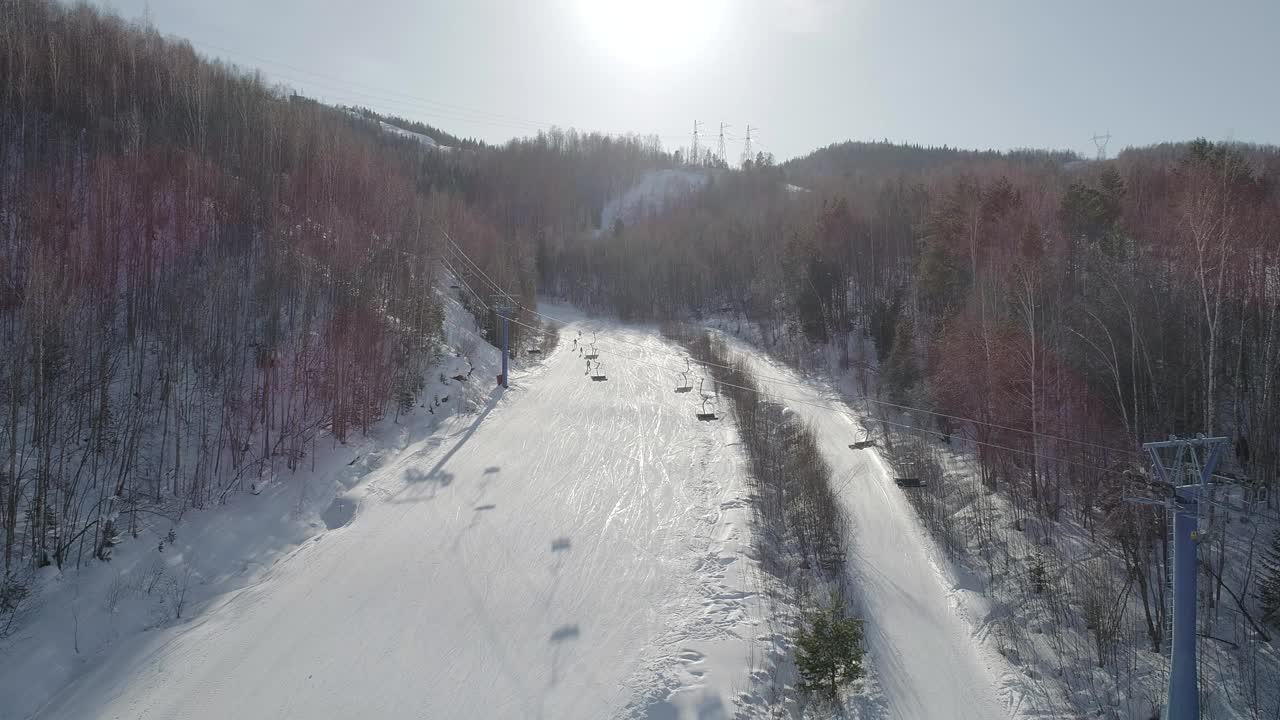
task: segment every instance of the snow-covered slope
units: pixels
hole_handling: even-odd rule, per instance
[[[608,381],[592,382],[575,345],[578,327],[562,328],[560,346],[540,365],[514,376],[511,391],[491,390],[476,413],[451,417],[438,433],[406,446],[324,513],[329,528],[279,562],[262,581],[228,595],[188,624],[171,625],[118,644],[38,715],[49,718],[462,718],[728,717],[737,692],[746,690],[759,612],[753,590],[742,459],[731,424],[696,422],[689,396],[673,394],[668,377],[654,367],[601,353]],[[600,325],[600,342],[624,337],[633,356],[668,358],[673,349],[654,334]],[[471,383],[494,382],[477,374]]]
[[[232,594],[266,582],[299,548],[327,530],[326,523],[339,521],[346,506],[332,501],[402,454],[405,448],[429,436],[443,418],[476,405],[489,389],[476,382],[458,382],[453,376],[490,377],[499,363],[498,352],[480,338],[473,318],[454,297],[441,291],[446,345],[462,350],[463,357],[447,351],[426,375],[419,406],[410,415],[390,418],[343,446],[322,432],[293,471],[283,458],[244,479],[241,491],[230,490],[213,506],[195,511],[179,501],[131,518],[124,514],[117,519],[122,530],[136,521],[137,533],[123,532],[107,563],[92,559],[92,532],[86,552],[72,554],[61,570],[54,565],[41,569],[30,584],[31,595],[0,634],[0,720],[26,718],[76,678],[112,657],[141,636],[150,637],[191,621]]]
[[[782,646],[764,607],[769,584],[753,558],[745,463],[731,422],[696,422],[697,397],[672,392],[681,352],[652,331],[573,317],[551,355],[514,374],[512,390],[485,389],[474,412],[451,416],[436,433],[385,445],[376,463],[361,458],[370,448],[337,448],[336,466],[362,479],[320,513],[320,531],[229,592],[211,597],[194,615],[86,652],[75,680],[35,714],[43,718],[303,718],[328,717],[645,718],[761,717],[763,688]],[[741,342],[734,344],[760,372],[760,381],[814,427],[852,521],[850,564],[865,620],[876,699],[855,709],[860,715],[897,718],[998,718],[1035,712],[1022,702],[1018,678],[981,639],[982,604],[940,558],[874,452],[849,450],[856,414],[835,412],[832,397]],[[595,329],[607,381],[592,382],[580,353]],[[455,303],[447,307],[449,342],[462,346],[474,332]],[[468,389],[492,383],[492,349],[486,345]]]
[[[427,135],[403,129],[395,125],[380,120],[379,124],[383,131],[396,135],[417,141],[425,146],[444,149],[448,147],[441,145],[434,139]]]
[[[621,195],[610,200],[602,210],[600,231],[609,232],[619,218],[625,223],[635,217],[660,210],[670,198],[691,193],[706,184],[708,177],[707,172],[685,169],[665,169],[650,171]]]
[[[833,480],[851,520],[850,570],[867,626],[868,652],[890,718],[947,718],[981,720],[1009,717],[1022,701],[1018,677],[996,652],[981,643],[981,598],[966,588],[962,578],[954,578],[874,449],[850,450],[849,444],[862,437],[853,412],[826,390],[805,382],[790,369],[764,357],[756,348],[726,336],[732,348],[748,359],[764,390],[772,393],[810,424],[833,471]]]

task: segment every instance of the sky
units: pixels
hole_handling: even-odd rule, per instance
[[[186,38],[202,53],[262,71],[268,78],[327,102],[360,105],[428,123],[457,135],[498,142],[554,126],[618,133],[658,134],[668,149],[690,146],[696,120],[703,146],[717,149],[722,122],[728,158],[739,157],[750,125],[754,145],[784,160],[844,140],[879,140],[982,149],[1051,148],[1094,155],[1093,135],[1110,133],[1109,154],[1130,146],[1196,138],[1280,144],[1280,3],[1275,0],[1106,0],[973,0],[448,0],[110,0],[101,4],[130,19],[148,18],[161,32]]]

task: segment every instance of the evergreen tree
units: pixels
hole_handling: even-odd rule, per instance
[[[914,322],[908,315],[903,314],[899,318],[893,337],[892,347],[885,365],[884,377],[891,399],[901,403],[909,399],[908,394],[920,379],[913,352],[914,334]]]
[[[814,691],[835,699],[840,686],[851,682],[862,676],[862,622],[859,618],[846,617],[837,604],[829,608],[820,610],[805,618],[809,628],[801,630],[797,636],[796,663],[803,680],[801,686],[805,689]]]

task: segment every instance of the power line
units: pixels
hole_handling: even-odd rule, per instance
[[[981,426],[989,427],[1057,441],[1077,444],[1111,452],[1126,454],[1135,457],[1141,457],[1141,453],[1136,450],[1104,445],[1087,441],[985,421],[915,407],[872,398],[868,396],[864,400],[883,406],[926,414]],[[465,254],[442,227],[446,238],[456,251],[462,254],[463,258],[479,271],[496,291],[506,292],[480,270],[479,266]],[[811,386],[774,376],[757,374],[757,377],[779,384],[810,390]],[[569,325],[568,321],[550,316],[517,302],[515,306],[535,316],[563,325]],[[732,366],[706,361],[696,361],[705,366],[712,366],[733,370]],[[637,343],[621,340],[617,341],[638,347],[644,347]],[[937,433],[945,437],[945,433]]]
[[[994,427],[1041,437],[1089,446],[1108,451],[1141,455],[1137,452],[993,423],[955,416],[869,398],[869,402],[948,418],[979,425]],[[1115,469],[1105,468],[1064,458],[1044,455],[1034,450],[1029,451],[971,438],[967,438],[973,444],[1068,464],[1104,473],[1116,473]],[[510,298],[510,294],[489,277],[478,264],[467,255],[436,219],[432,218],[451,247],[451,251],[462,257],[500,295]],[[833,406],[821,405],[801,399],[716,380],[721,385],[756,393],[766,398],[775,398],[813,407],[846,416],[844,412]],[[931,434],[947,439],[951,434],[877,418],[879,422],[892,426]],[[784,385],[812,391],[814,386],[752,372],[752,376]],[[446,259],[440,258],[445,265],[486,309],[491,309]],[[515,308],[524,310],[536,316],[567,326],[571,322],[550,316],[518,303],[513,303]],[[627,359],[656,367],[666,372],[678,372],[668,366],[637,358],[615,350],[616,354]],[[703,367],[712,366],[736,371],[735,366],[700,360],[693,360]],[[508,321],[541,333],[543,329],[511,317]],[[615,338],[616,342],[635,346],[647,351],[653,350],[638,343]],[[1238,479],[1212,473],[1213,478],[1238,484]],[[665,354],[691,360],[686,354],[661,351]],[[1274,464],[1254,462],[1252,466],[1275,468]],[[420,254],[399,251],[403,254],[413,257],[424,257]]]
[[[907,411],[916,412],[957,421],[1063,442],[1070,443],[1138,458],[1143,456],[1138,450],[1105,445],[1077,439],[939,412],[868,397],[863,398],[868,402]],[[490,278],[457,244],[439,222],[435,221],[454,251],[458,253],[498,292],[507,294],[505,290]],[[774,376],[754,373],[757,377],[774,383],[811,391],[813,386]],[[543,319],[563,325],[571,323],[516,302],[515,307]],[[973,438],[975,443],[1040,457],[1039,453],[1009,448]],[[946,438],[947,433],[893,423],[882,419],[882,422],[901,427],[910,427]],[[697,360],[700,365],[734,370],[732,366],[707,361]],[[648,350],[643,345],[621,339],[614,341]],[[669,352],[665,354],[684,359],[686,355]],[[1059,458],[1050,458],[1079,465],[1080,463]],[[518,324],[538,330],[518,321],[512,320]],[[675,372],[671,367],[665,367],[666,371]],[[1223,476],[1214,475],[1222,479],[1231,480]],[[1265,466],[1265,462],[1255,464]]]
[[[840,415],[847,418],[847,414],[834,406],[820,404],[806,400],[722,381],[714,380],[721,386],[739,389],[757,394],[766,399],[780,400],[801,405],[805,405]],[[1104,473],[1115,473],[1120,471],[1110,468],[1103,468],[1093,465],[1063,458],[1045,456],[1037,452],[1005,446],[995,443],[973,439],[967,439],[974,444],[1034,457],[1043,457],[1049,460],[1069,464]],[[893,426],[946,438],[945,433],[877,418],[877,421]],[[613,353],[625,359],[655,367],[670,373],[670,367],[620,352],[614,349]],[[540,332],[541,328],[513,319],[512,323]],[[607,340],[603,342],[595,341],[599,346],[613,341]],[[700,364],[705,364],[700,361],[694,360]]]
[[[1086,441],[974,419],[924,409],[877,399],[867,396],[865,400],[874,404],[941,417],[953,420],[1064,442],[1078,444],[1112,452],[1127,454],[1138,457],[1142,454],[1135,450],[1103,445]],[[757,377],[779,384],[810,390],[811,385],[788,380],[784,378],[756,373]],[[555,322],[568,325],[568,322],[544,314],[525,306],[517,304],[521,308],[536,316]],[[707,361],[697,360],[699,364],[733,370],[732,366]],[[619,339],[618,342],[642,347],[638,344]]]
[[[435,222],[448,242],[457,253],[478,272],[483,279],[497,292],[506,295],[511,295],[507,291],[491,279],[460,247],[452,238],[440,223],[433,218],[433,222]]]
[[[868,397],[862,399],[878,405],[950,419],[975,425],[995,428],[1056,441],[1071,443],[1133,457],[1141,457],[1142,453],[1136,450],[1104,445],[1082,440],[943,413]],[[974,438],[969,438],[976,444],[1067,463],[1103,472],[1116,471],[1061,458],[1043,455],[1037,452],[1012,448]],[[805,390],[814,390],[813,386],[779,377],[753,372],[754,377],[773,383]],[[476,265],[446,233],[446,238],[457,252],[477,269],[496,291],[505,292]],[[515,308],[524,310],[537,317],[567,326],[572,322],[550,316],[516,302]],[[893,426],[916,430],[947,438],[950,434],[877,418],[877,420]],[[723,369],[736,370],[734,366],[702,360],[693,360],[704,368],[715,367]],[[636,359],[618,352],[624,357],[646,363],[670,372],[679,372],[674,368]],[[619,338],[609,341],[633,346],[646,350],[650,349],[638,343]],[[1237,484],[1238,479],[1214,473],[1215,478]],[[684,359],[689,356],[682,353],[667,351],[660,351],[667,355]],[[513,323],[538,331],[542,329],[513,319]],[[819,407],[805,401],[777,395],[781,398]],[[1276,468],[1274,464],[1254,462],[1256,466]],[[751,390],[727,383],[720,383],[727,386]]]
[[[894,407],[1009,430],[1092,447],[1112,452],[1141,456],[1139,452],[1133,451],[986,422],[944,414],[866,397],[869,401]],[[1034,450],[1016,448],[968,437],[967,441],[982,446],[1055,462],[1059,462],[1102,473],[1112,473],[1123,472],[1114,468],[1106,468],[1061,457],[1046,455]],[[717,380],[720,385],[756,393],[767,399],[771,398],[808,406],[847,417],[846,413],[833,405],[823,405],[793,397]],[[947,433],[892,421],[882,418],[875,418],[878,422],[903,429],[930,434],[945,439],[951,437]],[[782,385],[813,391],[813,386],[753,372],[753,376]],[[611,351],[623,358],[655,367],[666,372],[676,372],[670,366],[635,357],[615,349]],[[506,293],[474,263],[446,233],[446,238],[458,253],[478,271],[499,292]],[[536,316],[567,326],[570,322],[549,316],[517,303],[516,308],[525,310]],[[693,361],[704,367],[718,367],[724,369],[737,369],[729,365],[700,360]],[[650,352],[654,351],[638,343],[617,338],[605,342],[632,345]],[[511,318],[510,322],[541,333],[542,328]],[[1215,474],[1216,478],[1236,483],[1235,479]],[[677,355],[669,351],[661,350],[664,355]]]
[[[457,270],[453,268],[447,259],[441,258],[450,271],[471,294],[485,309],[486,311],[490,311],[490,308],[486,302],[482,299],[480,295],[475,292]]]

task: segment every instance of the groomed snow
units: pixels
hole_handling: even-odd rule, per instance
[[[976,633],[982,622],[980,599],[952,574],[874,449],[852,450],[847,446],[863,436],[856,414],[827,389],[801,379],[792,370],[763,356],[756,348],[725,335],[732,349],[748,358],[762,388],[810,424],[831,467],[835,486],[851,519],[850,571],[866,625],[867,649],[889,718],[944,718],[982,720],[1011,717],[1010,705],[1018,702],[1020,679],[997,652],[985,646]]]
[[[198,583],[208,587],[181,621],[162,621],[149,630],[82,644],[84,655],[70,655],[54,622],[65,609],[51,608],[41,636],[28,638],[0,671],[0,686],[16,692],[23,677],[40,678],[57,662],[70,662],[76,678],[58,692],[34,687],[18,705],[40,718],[314,718],[318,717],[653,718],[758,717],[768,712],[761,699],[782,645],[761,598],[769,583],[753,557],[744,461],[732,421],[697,422],[698,395],[673,393],[681,352],[654,331],[583,319],[562,306],[547,312],[570,320],[555,351],[514,374],[509,392],[492,387],[495,358],[455,301],[448,297],[446,339],[478,362],[466,393],[475,410],[446,418],[434,433],[407,428],[333,453],[327,474],[310,484],[319,492],[336,484],[352,489],[295,518],[304,502],[283,476],[259,497],[239,495],[236,519],[210,510],[179,526],[179,542],[163,556],[174,569],[200,555]],[[1002,719],[1020,702],[1017,676],[979,637],[983,605],[940,557],[873,450],[850,451],[857,414],[747,344],[730,341],[759,371],[761,384],[814,427],[852,521],[850,568],[867,629],[870,694],[852,704],[856,717]],[[580,351],[595,330],[607,381],[592,382]],[[272,513],[281,528],[295,528],[309,516],[313,535],[296,545],[270,538]],[[121,546],[117,558],[140,570],[154,547],[137,540]],[[93,572],[129,574],[117,559]],[[71,595],[65,586],[51,596],[65,603]],[[31,705],[39,691],[53,699]]]
[[[401,717],[462,718],[728,717],[738,694],[750,688],[748,674],[758,621],[740,448],[730,423],[697,423],[689,396],[672,393],[671,379],[655,367],[601,354],[608,381],[592,382],[574,344],[579,326],[564,327],[558,349],[526,372],[515,373],[510,391],[490,390],[475,413],[452,416],[435,433],[396,452],[323,514],[328,528],[278,562],[260,581],[216,599],[198,617],[124,639],[93,659],[82,675],[37,714],[45,718],[236,718]],[[590,322],[602,339],[626,338],[628,355],[668,360],[675,349],[652,333]],[[478,370],[471,383],[494,383]]]

